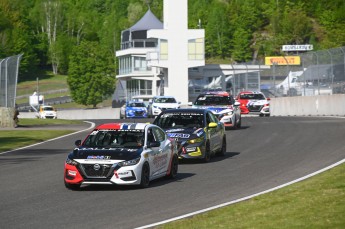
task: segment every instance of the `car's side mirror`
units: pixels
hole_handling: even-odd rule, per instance
[[[178,102],[178,104],[181,104],[181,102]]]
[[[210,128],[214,128],[217,127],[217,123],[213,122],[209,123],[208,127]]]
[[[192,102],[188,102],[188,106],[192,106],[194,104]]]
[[[234,106],[240,106],[240,102],[236,101],[234,104]]]
[[[76,140],[75,143],[75,144],[78,148],[81,144],[81,140]]]
[[[160,146],[160,142],[156,141],[154,142],[150,142],[149,145],[150,149],[152,147],[159,147]]]

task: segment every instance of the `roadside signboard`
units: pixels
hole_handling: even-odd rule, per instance
[[[301,63],[300,56],[273,56],[269,57],[265,57],[265,65],[300,65]]]
[[[309,51],[313,50],[313,45],[307,44],[305,45],[283,45],[282,47],[282,51]]]

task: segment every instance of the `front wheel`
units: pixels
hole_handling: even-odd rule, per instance
[[[145,188],[149,186],[150,179],[149,181],[150,175],[150,170],[149,165],[146,161],[146,164],[145,162],[142,168],[141,179],[140,186],[141,188]]]
[[[203,161],[206,163],[210,161],[211,157],[211,151],[209,142],[207,142],[206,145],[205,149],[205,153]]]
[[[224,136],[223,138],[222,145],[218,153],[216,154],[219,156],[224,156],[226,152],[226,137]]]
[[[237,124],[237,128],[240,129],[241,127],[241,118],[240,116],[238,123]]]

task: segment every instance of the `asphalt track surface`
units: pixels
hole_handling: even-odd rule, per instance
[[[73,149],[75,140],[85,138],[87,131],[28,148],[0,155],[0,228],[135,228],[186,214],[251,195],[280,185],[314,172],[341,160],[345,158],[345,118],[323,117],[245,117],[242,121],[242,129],[227,131],[227,152],[225,156],[213,158],[210,163],[187,162],[179,164],[179,171],[177,179],[173,181],[162,179],[151,182],[150,187],[145,189],[133,187],[107,186],[85,186],[79,191],[72,191],[65,188],[63,182],[63,172],[64,162],[68,152]],[[108,122],[110,120],[98,120],[94,123]]]

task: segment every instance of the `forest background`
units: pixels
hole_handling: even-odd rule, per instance
[[[115,52],[120,49],[121,31],[133,26],[149,9],[163,22],[163,0],[0,0],[0,59],[13,55],[24,54],[21,61],[19,81],[24,81],[38,71],[44,69],[50,70],[55,74],[71,75],[96,71],[99,76],[106,75],[111,82],[110,91],[115,82],[115,76],[118,68]],[[312,44],[315,50],[345,46],[345,0],[339,0],[223,0],[188,0],[188,28],[193,29],[200,28],[205,29],[205,53],[206,63],[236,63],[263,60],[265,56],[276,55],[281,55],[282,45],[305,44]],[[91,57],[84,60],[85,55]]]

